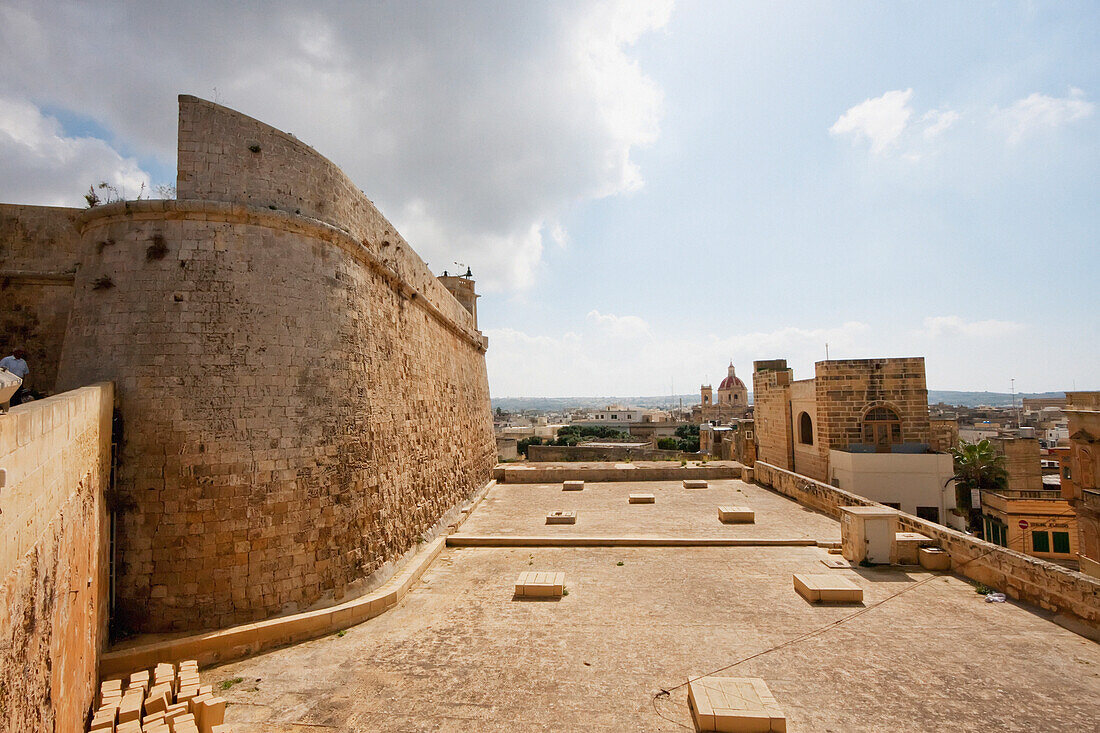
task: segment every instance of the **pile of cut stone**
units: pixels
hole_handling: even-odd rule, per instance
[[[214,696],[211,685],[201,685],[196,660],[181,661],[177,670],[174,664],[158,663],[150,675],[148,668],[132,673],[124,691],[122,679],[104,680],[101,684],[99,705],[89,728],[89,733],[229,733],[229,727],[223,724],[226,700]]]

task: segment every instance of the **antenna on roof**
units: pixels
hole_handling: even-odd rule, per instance
[[[826,357],[826,361],[830,360],[829,359],[829,346],[827,341],[825,344]]]

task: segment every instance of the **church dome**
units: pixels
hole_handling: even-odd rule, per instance
[[[725,377],[718,388],[720,390],[728,390],[737,387],[745,390],[745,385],[741,379],[733,375]]]
[[[728,376],[724,378],[719,387],[719,391],[730,390],[735,388],[746,389],[745,385],[742,380],[735,375],[735,369],[733,363],[731,362],[728,369]]]

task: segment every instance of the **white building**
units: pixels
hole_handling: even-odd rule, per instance
[[[829,467],[832,486],[836,487],[931,521],[959,528],[961,520],[950,512],[956,506],[953,459],[950,454],[929,452],[902,453],[898,452],[884,453],[831,450],[829,456]]]

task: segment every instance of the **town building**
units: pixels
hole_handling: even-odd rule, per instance
[[[706,423],[700,426],[700,451],[720,460],[733,460],[751,468],[757,457],[753,419],[736,419],[725,425],[713,425]]]
[[[1061,494],[1076,511],[1078,531],[1078,558],[1082,572],[1100,578],[1100,391],[1068,392],[1065,410],[1068,420],[1070,447],[1068,461],[1064,461],[1061,482]]]
[[[1023,490],[1006,489],[981,492],[981,509],[983,524],[983,535],[987,541],[1028,554],[1064,564],[1074,569],[1078,569],[1078,527],[1074,510],[1062,496],[1060,490],[1047,488],[1040,483],[1038,488]]]
[[[981,492],[980,501],[984,537],[989,541],[1015,550],[1077,568],[1078,527],[1074,510],[1062,496],[1057,482],[1048,483],[1042,472],[1042,451],[1039,440],[1033,437],[1006,436],[989,440],[995,450],[1005,458],[1006,483],[1003,489]]]
[[[630,424],[641,421],[645,411],[639,408],[631,408],[618,405],[609,405],[603,409],[591,412],[588,416],[582,419],[574,420],[573,424],[618,428],[625,431]]]
[[[720,384],[715,396],[711,385],[701,385],[700,390],[700,404],[692,410],[692,421],[698,423],[710,422],[716,424],[724,424],[731,420],[745,417],[750,411],[747,386],[736,374],[732,361],[728,366],[727,375]]]
[[[923,358],[824,360],[815,365],[815,378],[796,381],[783,359],[754,362],[754,417],[757,439],[757,460],[824,482],[936,522],[946,523],[953,518],[954,494],[952,456],[933,450]]]

